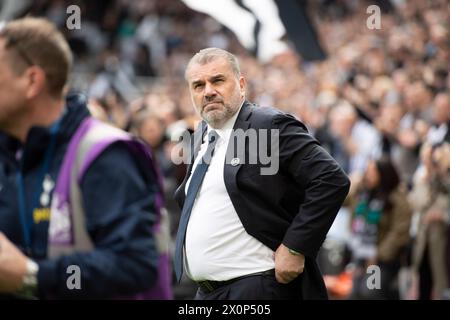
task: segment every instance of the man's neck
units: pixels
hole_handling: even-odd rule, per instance
[[[44,103],[40,103],[35,106],[32,106],[29,113],[25,114],[18,120],[13,122],[13,126],[7,132],[16,138],[23,143],[25,143],[29,132],[31,128],[36,126],[43,127],[49,127],[55,122],[59,119],[62,113],[64,105],[64,101],[61,99],[50,99]]]

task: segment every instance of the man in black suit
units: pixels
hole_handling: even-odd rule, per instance
[[[323,280],[315,260],[318,251],[349,189],[349,180],[336,162],[307,131],[303,123],[293,117],[274,108],[256,106],[245,100],[246,80],[240,73],[236,57],[225,50],[214,48],[200,50],[190,61],[185,73],[194,106],[204,120],[194,134],[201,139],[193,139],[191,163],[186,176],[175,196],[183,209],[178,231],[175,254],[175,271],[179,281],[184,266],[188,276],[200,285],[195,299],[326,299],[327,295]]]

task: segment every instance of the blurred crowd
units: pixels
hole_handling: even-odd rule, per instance
[[[381,29],[370,29],[366,26],[368,1],[309,1],[308,10],[328,58],[320,62],[306,62],[293,51],[285,52],[264,65],[245,51],[233,34],[208,16],[190,10],[179,0],[125,0],[91,1],[40,0],[32,3],[31,14],[46,16],[63,29],[76,56],[75,73],[71,86],[89,93],[91,112],[102,119],[134,133],[151,145],[164,175],[168,209],[171,215],[172,236],[177,230],[179,210],[173,202],[172,193],[184,176],[184,167],[171,162],[172,139],[185,130],[193,130],[200,119],[192,106],[184,76],[184,68],[192,54],[205,47],[221,47],[239,56],[242,72],[248,82],[248,100],[264,106],[273,106],[293,114],[305,123],[310,131],[342,166],[352,179],[352,189],[345,207],[341,211],[336,222],[340,227],[332,229],[335,241],[326,243],[323,261],[323,270],[332,269],[330,265],[340,265],[329,274],[338,277],[344,272],[350,272],[350,288],[340,291],[334,287],[337,281],[327,281],[331,294],[338,298],[424,299],[447,298],[450,249],[448,228],[450,221],[450,41],[450,5],[448,1],[396,0],[382,7]],[[364,290],[367,276],[364,270],[370,264],[378,265],[382,271],[381,290]],[[82,14],[80,31],[64,28],[67,16],[66,8],[71,4],[79,4]],[[340,259],[328,258],[337,250]]]

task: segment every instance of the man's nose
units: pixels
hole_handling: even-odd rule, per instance
[[[206,83],[205,87],[205,91],[204,94],[206,99],[211,98],[216,96],[217,94],[216,90],[215,90],[214,86],[209,83]]]

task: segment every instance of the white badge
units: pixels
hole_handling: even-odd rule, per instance
[[[50,198],[48,193],[43,193],[40,198],[40,201],[41,207],[48,207],[50,199]]]
[[[240,159],[238,158],[233,158],[231,161],[231,165],[234,166],[236,166],[240,164]]]
[[[46,175],[43,184],[43,188],[44,192],[50,193],[52,190],[54,186],[54,183],[49,175]]]
[[[50,194],[53,189],[55,185],[55,183],[54,183],[49,175],[46,175],[44,180],[43,183],[43,191],[40,197],[40,203],[42,207],[46,207],[49,205],[50,199]]]

